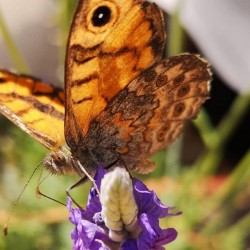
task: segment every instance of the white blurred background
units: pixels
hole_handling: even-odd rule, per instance
[[[6,25],[23,57],[27,63],[33,75],[41,78],[46,81],[51,83],[58,82],[58,77],[56,72],[59,58],[58,53],[58,47],[56,46],[57,36],[56,28],[55,30],[54,25],[53,15],[55,12],[55,1],[43,0],[0,0],[0,10]],[[0,31],[0,67],[3,68],[14,69],[14,64],[9,54]]]

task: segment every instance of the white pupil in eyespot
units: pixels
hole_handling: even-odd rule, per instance
[[[103,18],[104,14],[102,13],[100,13],[98,17],[99,19]]]

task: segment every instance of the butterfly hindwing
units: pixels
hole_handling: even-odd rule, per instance
[[[86,144],[90,145],[94,143],[99,152],[105,152],[106,155],[110,154],[110,158],[121,159],[127,167],[138,172],[144,173],[150,171],[152,166],[148,158],[152,154],[174,141],[180,133],[186,120],[194,118],[203,102],[208,98],[209,92],[209,83],[211,76],[206,62],[195,55],[189,54],[183,54],[163,60],[146,70],[113,98],[104,110],[91,124],[89,133],[86,137]]]
[[[161,58],[165,41],[165,36],[163,18],[162,14],[158,7],[154,4],[150,4],[143,1],[126,0],[98,1],[91,0],[89,1],[80,1],[75,15],[70,34],[67,51],[66,70],[66,112],[65,129],[66,141],[72,148],[76,148],[83,138],[87,133],[90,122],[104,109],[109,101],[122,89],[135,78],[145,69]],[[103,14],[103,19],[97,19],[99,13]]]
[[[64,92],[60,89],[44,83],[41,81],[32,77],[23,75],[18,75],[4,70],[0,70],[0,112],[22,129],[44,145],[49,149],[58,148],[65,143],[64,136]]]

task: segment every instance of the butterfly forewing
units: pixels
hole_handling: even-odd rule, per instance
[[[64,136],[64,92],[60,89],[44,83],[37,79],[27,76],[14,74],[4,70],[0,70],[0,112],[22,129],[44,145],[49,149],[58,148],[65,143]]]
[[[72,26],[67,51],[66,80],[66,109],[65,132],[67,142],[72,148],[76,148],[82,139],[87,133],[90,123],[106,106],[109,101],[122,89],[141,73],[142,71],[161,58],[165,41],[165,36],[162,13],[155,4],[148,4],[143,1],[123,0],[115,0],[111,1],[80,1]],[[99,12],[104,16],[103,20],[99,20],[95,18]]]

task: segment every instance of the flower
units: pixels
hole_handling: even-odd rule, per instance
[[[111,184],[115,176],[117,176],[116,187],[112,183],[111,187],[107,193],[101,185],[102,181],[104,182],[104,176],[112,173],[100,167],[95,177],[96,184],[101,194],[101,200],[97,191],[92,187],[89,194],[87,206],[85,210],[81,208],[72,208],[72,200],[68,197],[67,207],[68,207],[70,214],[69,220],[75,225],[75,229],[71,232],[71,237],[74,242],[73,247],[74,250],[92,249],[94,250],[107,249],[120,249],[125,250],[129,249],[136,250],[141,249],[145,250],[154,249],[164,249],[163,245],[170,243],[177,237],[177,231],[173,228],[161,229],[159,225],[159,218],[177,215],[181,213],[170,214],[171,207],[167,207],[162,204],[154,192],[149,190],[142,182],[135,178],[132,178],[132,181],[128,181],[129,176],[125,169],[117,168],[113,172],[113,177],[108,177]],[[127,189],[124,183],[130,183],[132,192],[118,197],[117,186],[123,186],[123,190]],[[138,206],[133,209],[129,209],[130,205],[124,206],[117,203],[119,199],[123,200],[127,197],[132,206]],[[129,227],[123,219],[124,215],[127,221],[137,221],[137,227]],[[112,199],[108,197],[113,195],[110,190],[117,194],[114,197],[116,202],[112,203]],[[111,211],[115,215],[112,217],[106,215]],[[132,214],[126,214],[127,211],[136,211]],[[135,200],[135,205],[131,204],[131,200]],[[121,222],[123,222],[123,227],[120,228]],[[118,180],[121,176],[122,183]],[[115,236],[119,235],[122,237],[112,237]],[[111,229],[109,225],[113,225]]]

